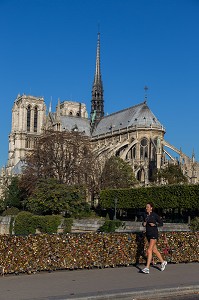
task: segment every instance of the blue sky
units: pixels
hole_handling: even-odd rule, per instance
[[[11,128],[11,112],[14,101],[18,93],[44,97],[48,106],[52,96],[53,110],[57,103],[57,99],[78,101],[85,102],[90,113],[91,90],[94,76],[98,27],[100,23],[101,43],[101,64],[102,78],[104,87],[105,113],[111,113],[138,104],[144,100],[144,86],[148,85],[148,104],[154,114],[166,128],[165,139],[191,157],[194,148],[197,161],[199,158],[199,139],[198,135],[199,125],[199,0],[31,0],[0,0],[0,34],[1,38],[0,55],[0,125],[1,131],[0,166],[6,165],[8,153],[8,138]]]

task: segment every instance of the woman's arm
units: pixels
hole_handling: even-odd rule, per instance
[[[158,215],[156,213],[156,221],[158,224],[158,226],[163,226],[163,222],[162,218]]]
[[[142,220],[143,218],[142,222],[142,226],[145,227],[146,227],[146,215],[143,215]]]

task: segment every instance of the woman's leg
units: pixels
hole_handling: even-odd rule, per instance
[[[156,243],[153,248],[153,253],[157,256],[161,263],[164,261],[161,254],[160,253],[157,248]]]
[[[149,268],[152,260],[152,255],[154,247],[155,245],[156,247],[156,239],[150,239],[149,244],[149,246],[147,252],[147,263],[146,268],[150,269]]]

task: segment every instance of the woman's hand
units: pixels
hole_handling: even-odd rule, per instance
[[[146,222],[143,222],[142,224],[145,228],[146,226]]]

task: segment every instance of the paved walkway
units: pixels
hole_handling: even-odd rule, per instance
[[[189,292],[195,295],[194,300],[199,298],[199,263],[191,263],[187,264],[168,264],[164,272],[159,271],[156,267],[152,267],[149,274],[145,274],[139,273],[139,268],[131,266],[129,267],[113,268],[85,270],[46,272],[29,275],[7,275],[0,278],[0,300],[53,300],[76,299],[131,299],[160,299],[161,295],[172,296],[176,294],[183,294]]]

